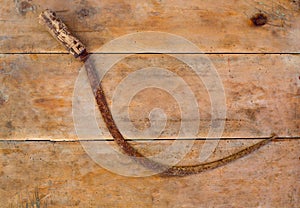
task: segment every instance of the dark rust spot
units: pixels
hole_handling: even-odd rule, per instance
[[[25,10],[31,9],[32,7],[33,6],[29,3],[25,1],[24,1],[20,3],[20,9]]]
[[[80,10],[77,12],[77,15],[79,19],[83,19],[89,16],[90,15],[90,11],[88,9],[84,8]]]
[[[15,0],[16,6],[18,13],[22,14],[20,15],[25,15],[26,13],[30,11],[34,11],[36,8],[36,7],[27,1],[24,1],[20,2],[17,0]]]
[[[4,105],[8,100],[8,97],[6,96],[0,91],[0,106]]]
[[[255,14],[255,15],[250,18],[252,19],[250,19],[255,26],[261,26],[265,25],[268,21],[268,19],[266,15],[262,13],[259,13]]]
[[[86,18],[88,18],[92,16],[97,13],[95,8],[91,7],[85,7],[87,8],[83,8],[79,10],[76,12],[77,14],[78,19],[82,20]]]
[[[0,97],[0,106],[4,104],[5,103],[5,99],[2,97]]]
[[[13,122],[10,121],[6,122],[6,126],[5,124],[6,128],[7,128],[11,130],[15,130],[15,128],[12,123]]]
[[[298,6],[299,10],[300,8],[300,0],[290,0],[297,6]]]

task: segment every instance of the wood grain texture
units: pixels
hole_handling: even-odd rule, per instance
[[[0,189],[0,201],[1,207],[5,207],[25,205],[30,201],[34,202],[35,188],[39,193],[39,199],[42,207],[80,207],[242,207],[298,207],[300,190],[298,179],[300,173],[299,158],[300,141],[291,139],[272,143],[264,147],[253,154],[220,168],[197,175],[180,178],[162,178],[154,176],[145,178],[130,178],[121,176],[108,172],[92,161],[77,142],[16,142],[1,142],[0,147],[1,156],[0,161],[1,172],[0,177],[1,184]],[[150,143],[153,151],[162,144],[156,143]],[[226,144],[224,140],[219,150],[226,150]],[[223,157],[224,151],[219,154],[217,150],[215,157]],[[185,158],[186,162],[193,159],[193,154]],[[231,148],[229,152],[235,149]]]
[[[208,55],[214,64],[223,82],[227,105],[227,118],[223,137],[268,137],[273,132],[283,137],[296,137],[300,136],[299,125],[300,121],[299,98],[299,88],[300,84],[298,67],[300,63],[299,55]],[[0,60],[0,79],[1,103],[0,108],[1,116],[0,135],[1,139],[30,139],[73,140],[77,138],[75,132],[72,114],[72,99],[74,86],[81,64],[73,60],[71,56],[65,55],[1,55]],[[194,93],[199,104],[200,121],[199,137],[205,137],[209,129],[210,121],[210,100],[207,92],[200,79],[196,78],[189,67],[175,59],[164,55],[136,55],[127,58],[115,65],[104,77],[103,86],[110,104],[112,103],[112,95],[119,83],[128,75],[139,69],[156,65],[168,69],[180,77],[184,79]],[[129,105],[124,107],[123,111],[129,110],[130,119],[119,117],[119,113],[113,112],[116,120],[124,134],[132,138],[148,138],[140,132],[149,127],[149,114],[153,108],[160,108],[164,110],[169,119],[166,127],[161,136],[162,138],[177,137],[181,116],[176,102],[172,96],[162,90],[153,89],[149,88],[137,94]],[[104,138],[111,137],[99,119]],[[133,123],[135,130],[130,134],[126,129],[129,123]],[[99,114],[96,110],[96,116],[100,118]],[[157,77],[157,79],[164,79],[164,77]],[[93,103],[93,98],[89,101]]]
[[[298,0],[225,1],[201,0],[184,1],[176,0],[127,1],[117,0],[46,1],[28,0],[0,0],[0,202],[0,207],[24,207],[32,205],[43,207],[298,207],[300,203],[299,168],[300,130],[300,71],[299,43],[300,31],[300,4]],[[37,15],[46,8],[55,10],[91,52],[96,52],[104,44],[125,34],[147,31],[165,32],[181,36],[196,44],[203,52],[220,54],[208,56],[214,64],[223,82],[226,94],[227,116],[223,137],[230,139],[221,141],[209,159],[210,161],[222,158],[259,141],[253,138],[267,137],[273,132],[286,139],[273,142],[252,154],[220,168],[184,178],[164,178],[156,176],[144,178],[133,178],[123,177],[103,169],[90,158],[77,141],[72,115],[72,99],[74,86],[81,64],[73,59],[70,55],[52,53],[66,53],[64,48],[57,43],[38,22]],[[116,85],[126,76],[140,68],[155,66],[165,67],[186,80],[196,96],[201,116],[199,137],[205,137],[208,131],[210,117],[209,108],[210,100],[201,80],[198,80],[188,67],[167,55],[149,55],[129,56],[113,67],[106,76],[103,83],[110,105]],[[141,132],[150,126],[148,115],[153,107],[163,108],[170,119],[161,135],[162,138],[173,138],[178,132],[180,117],[177,106],[173,98],[163,91],[148,89],[134,97],[129,106],[130,119],[124,119],[116,113],[114,117],[125,125],[132,123],[137,130],[131,131],[121,126],[122,131],[127,137],[147,139]],[[130,142],[146,156],[162,151],[174,141],[151,141]],[[191,165],[198,163],[198,156],[204,141],[197,141],[193,148],[180,164]],[[256,28],[250,21],[251,17],[261,11],[268,19],[267,24]],[[97,118],[105,139],[110,137],[98,113]],[[66,140],[66,142],[50,142],[37,140]],[[104,141],[90,141],[91,145]],[[249,53],[232,55],[224,53]],[[106,56],[98,55],[101,59]]]
[[[229,0],[216,3],[212,0],[201,1],[197,0],[186,2],[178,0],[129,1],[125,2],[121,0],[110,0],[58,1],[52,0],[48,1],[2,0],[0,12],[0,53],[33,52],[65,52],[64,48],[52,40],[44,28],[38,24],[37,15],[47,8],[59,11],[58,14],[79,37],[90,51],[95,51],[104,44],[120,36],[141,31],[155,31],[166,32],[182,36],[196,44],[203,52],[274,52],[278,53],[289,52],[299,52],[300,16],[298,1],[286,0],[271,1],[267,0],[255,1],[241,1]],[[266,14],[269,20],[267,24],[262,27],[254,27],[249,19],[258,12],[262,12]]]

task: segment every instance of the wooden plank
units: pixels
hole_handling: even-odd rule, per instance
[[[299,105],[299,70],[300,60],[298,55],[208,55],[207,57],[213,62],[224,85],[226,100],[227,112],[223,137],[268,137],[273,132],[282,137],[299,137],[300,112]],[[68,55],[1,55],[0,60],[0,110],[1,116],[0,139],[31,139],[72,140],[77,139],[72,114],[72,99],[74,86],[81,64]],[[172,57],[164,55],[135,55],[124,59],[113,67],[105,76],[103,84],[109,103],[112,103],[112,96],[119,83],[126,77],[139,69],[154,66],[159,66],[170,70],[174,74],[159,78],[159,74],[150,74],[149,78],[159,79],[163,81],[174,76],[178,76],[184,79],[193,92],[199,105],[200,121],[199,137],[206,137],[210,127],[211,115],[211,101],[203,84],[191,70],[188,66]],[[181,115],[177,104],[173,97],[162,90],[153,89],[149,88],[137,94],[130,104],[114,115],[120,126],[131,123],[137,128],[130,138],[148,138],[140,132],[149,126],[149,114],[153,108],[161,108],[169,118],[165,131],[161,133],[161,138],[175,138],[180,127]],[[111,138],[103,124],[99,121],[104,138]],[[127,112],[128,108],[130,117],[124,119],[119,112]],[[98,120],[100,115],[96,113]]]
[[[229,0],[216,3],[212,0],[201,1],[197,0],[186,1],[174,0],[133,1],[127,2],[119,0],[106,0],[98,1],[94,0],[76,1],[57,1],[17,0],[13,1],[7,0],[2,0],[0,12],[0,53],[15,53],[65,52],[64,48],[54,41],[43,26],[39,25],[37,18],[39,13],[47,8],[55,10],[86,45],[88,49],[94,52],[105,43],[126,34],[144,31],[155,31],[171,33],[184,37],[197,45],[203,52],[248,52],[252,53],[263,52],[281,53],[288,52],[299,52],[300,16],[298,1],[288,0],[271,1],[267,0],[253,1],[241,1]],[[251,17],[260,12],[264,13],[268,19],[267,24],[261,27],[256,27],[250,22]]]
[[[300,131],[300,73],[299,68],[300,2],[293,0],[270,1],[266,0],[248,2],[231,0],[220,2],[209,0],[202,1],[194,0],[184,2],[179,0],[149,1],[93,0],[73,1],[1,0],[0,18],[0,207],[26,207],[31,205],[37,207],[242,207],[297,207],[300,203],[299,167]],[[96,52],[104,44],[126,34],[145,31],[165,32],[185,37],[205,52],[221,54],[206,56],[213,62],[224,85],[227,108],[223,138],[207,161],[211,161],[222,158],[259,141],[273,132],[284,138],[271,143],[248,156],[220,168],[184,178],[163,178],[156,176],[141,178],[124,177],[106,170],[93,161],[77,140],[72,113],[72,97],[77,95],[73,91],[81,64],[68,55],[50,54],[55,53],[65,53],[65,49],[56,42],[38,22],[37,15],[46,8],[54,9],[91,51]],[[180,110],[172,95],[162,90],[150,88],[136,94],[129,105],[122,106],[121,111],[115,111],[114,116],[121,130],[129,138],[146,140],[130,143],[147,156],[162,152],[175,141],[164,140],[148,141],[152,136],[142,131],[151,126],[149,116],[152,108],[162,108],[169,119],[163,131],[158,134],[160,138],[176,138],[181,123]],[[139,69],[150,67],[168,68],[173,74],[162,77],[158,74],[148,73],[141,81],[145,78],[163,82],[178,76],[184,79],[195,94],[199,107],[201,121],[198,137],[205,137],[211,125],[210,104],[215,97],[211,98],[203,83],[189,67],[170,55],[132,55],[113,66],[106,75],[103,82],[109,103],[114,105],[113,94],[119,83]],[[180,164],[191,165],[199,163],[199,156],[205,141],[199,139]],[[251,23],[250,18],[261,11],[268,19],[266,26],[256,27]],[[96,117],[103,133],[101,139],[111,138],[96,112]],[[158,35],[157,40],[151,39],[145,42],[161,46],[162,40]],[[84,142],[93,147],[103,144],[103,140]],[[296,53],[299,55],[263,55],[258,53]],[[98,59],[107,60],[113,56],[109,55],[97,55]],[[122,52],[129,47],[123,45],[112,52]],[[180,44],[176,42],[176,52],[194,52],[179,49]],[[221,53],[250,53],[254,54],[226,55]],[[184,139],[183,144],[187,145],[194,141]],[[167,156],[175,159],[179,155],[174,153]],[[130,118],[123,118],[125,111],[129,112]],[[198,118],[191,116],[188,120],[192,122]],[[50,142],[37,140],[67,141],[65,142]],[[111,141],[108,145],[117,148],[116,144]],[[112,155],[107,152],[106,159],[111,159]],[[87,133],[92,130],[87,122]],[[202,76],[208,77],[207,72],[202,72]],[[160,116],[157,123],[164,123]],[[199,55],[185,55],[191,58]],[[253,139],[234,139],[234,137]],[[131,124],[135,129],[127,128]],[[84,101],[94,101],[90,98]]]
[[[124,177],[107,171],[92,161],[77,142],[0,142],[0,201],[1,207],[26,207],[26,203],[35,203],[38,199],[42,207],[81,207],[241,207],[295,207],[299,205],[300,186],[298,182],[300,171],[299,161],[300,139],[292,139],[273,142],[252,154],[225,166],[196,175],[180,178],[176,177],[166,178],[155,176],[140,178]],[[225,141],[221,141],[219,150],[227,149],[232,152],[236,148],[227,146]],[[146,147],[147,150],[155,150],[155,146],[161,146],[161,143],[150,143],[151,148]],[[184,160],[193,160],[193,153]],[[220,157],[224,152],[220,155],[217,150],[214,155]],[[37,190],[38,196],[34,196]]]

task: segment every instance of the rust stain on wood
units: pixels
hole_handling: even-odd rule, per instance
[[[34,12],[36,10],[36,6],[34,5],[30,2],[32,0],[26,1],[14,0],[17,12],[22,15],[26,15],[27,12]]]
[[[48,110],[51,109],[57,109],[65,107],[69,107],[70,105],[69,101],[68,103],[64,98],[39,98],[34,100],[33,99],[33,104],[37,106]]]
[[[8,100],[8,96],[6,95],[1,91],[0,92],[0,107],[5,104]]]

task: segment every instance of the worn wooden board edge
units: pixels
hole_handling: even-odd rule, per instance
[[[87,46],[89,50],[95,52],[104,44],[123,35],[144,31],[150,31],[165,32],[181,36],[194,43],[204,52],[267,53],[299,53],[300,13],[298,1],[288,0],[270,1],[266,0],[256,1],[236,1],[232,0],[216,3],[210,0],[204,1],[192,0],[184,3],[180,0],[172,1],[136,1],[124,2],[120,0],[104,0],[100,2],[95,0],[88,0],[83,2],[75,1],[37,1],[17,0],[13,1],[2,0],[0,16],[0,47],[0,53],[30,53],[53,52],[65,52],[64,48],[54,41],[44,28],[38,24],[37,18],[40,12],[47,8],[59,11],[58,13],[70,27]],[[268,16],[268,23],[261,27],[254,27],[250,20],[252,16],[261,12]]]
[[[148,158],[168,150],[167,147],[173,146],[174,152],[170,151],[166,160],[178,156],[180,150],[176,150],[176,146],[179,148],[186,148],[186,154],[178,161],[178,165],[193,165],[205,162],[209,162],[221,159],[253,145],[263,140],[261,139],[246,139],[232,139],[210,140],[184,140],[180,141],[160,140],[144,141],[146,140],[127,141],[140,152]],[[117,144],[113,141],[102,141],[104,140],[97,141],[93,140],[87,141],[42,141],[24,141],[13,140],[9,141],[0,141],[0,151],[2,158],[18,152],[23,154],[23,152],[17,149],[21,146],[50,146],[48,147],[71,144],[72,147],[77,144],[79,151],[85,151],[87,155],[89,155],[94,162],[98,163],[98,161],[93,159],[93,153],[100,153],[106,155],[105,158],[109,158],[113,157],[114,152],[107,149],[109,148],[123,154]],[[213,145],[216,147],[211,150],[208,158],[203,161],[200,157],[200,153],[206,149],[209,149],[209,145]],[[300,138],[284,139],[278,138],[266,146],[272,145],[274,143],[278,142],[282,143],[300,139]],[[97,152],[93,152],[93,148],[97,149]],[[9,149],[13,147],[13,150]]]
[[[227,117],[225,121],[226,126],[222,138],[252,138],[267,137],[274,133],[281,137],[299,137],[300,111],[299,99],[300,73],[299,69],[300,61],[299,55],[207,55],[214,65],[223,82],[227,103]],[[74,127],[72,112],[72,102],[75,84],[81,64],[68,55],[0,55],[0,110],[1,116],[0,139],[27,140],[78,140]],[[206,138],[210,120],[210,100],[203,84],[192,72],[190,68],[171,57],[164,55],[144,55],[131,56],[116,64],[107,74],[103,84],[109,103],[111,103],[113,93],[117,85],[122,79],[136,70],[145,67],[158,66],[171,70],[174,74],[184,78],[194,93],[200,105],[200,114],[201,118],[199,138]],[[159,90],[159,94],[150,90],[145,93],[139,93],[129,109],[131,118],[128,122],[124,122],[125,127],[132,122],[137,128],[149,125],[148,114],[153,106],[163,108],[173,121],[167,127],[171,126],[172,131],[165,131],[161,138],[174,137],[181,122],[176,118],[181,115],[176,113],[177,105],[173,104],[172,97]],[[103,124],[98,120],[105,139],[112,139]],[[150,102],[146,95],[156,96],[158,100],[167,99],[168,102]],[[140,138],[141,133],[136,134],[128,138]],[[97,55],[97,57],[114,56],[119,55]],[[114,114],[116,120],[121,119],[118,114]],[[96,110],[96,118],[100,120],[100,117]],[[192,57],[198,55],[187,55]]]
[[[196,175],[180,178],[163,178],[156,176],[141,178],[131,178],[118,175],[105,170],[91,160],[83,150],[78,142],[0,142],[0,179],[1,183],[0,190],[0,203],[2,207],[16,207],[30,203],[37,203],[37,198],[41,206],[54,207],[94,207],[98,206],[105,207],[188,207],[222,207],[226,206],[235,207],[259,207],[297,207],[299,203],[300,186],[298,182],[300,170],[299,161],[300,139],[273,142],[252,154],[248,156],[222,167]]]

